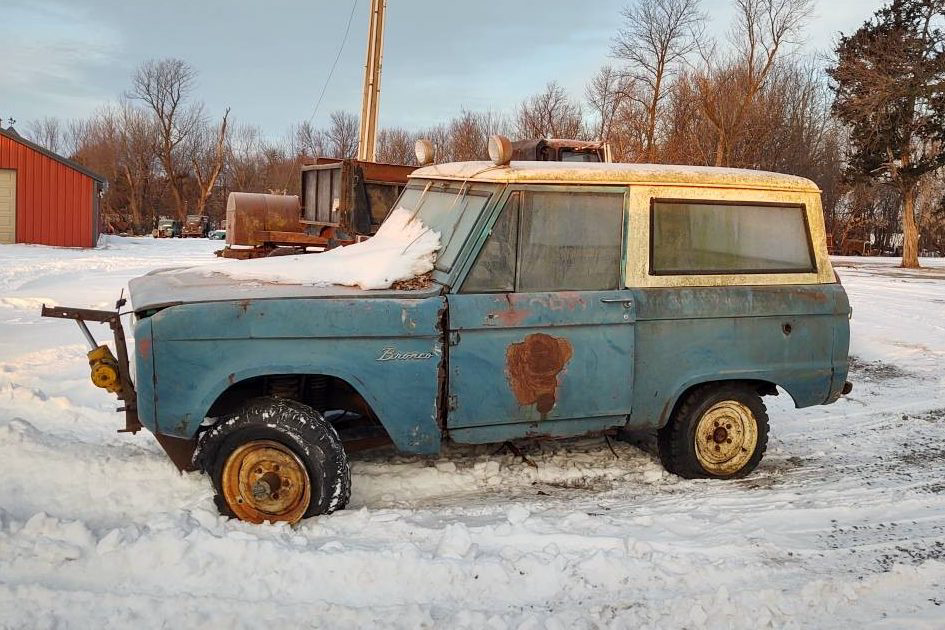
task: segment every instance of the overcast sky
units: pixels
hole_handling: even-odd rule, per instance
[[[281,136],[294,121],[309,119],[341,42],[354,0],[268,0],[260,2],[225,0],[4,0],[0,10],[0,115],[25,121],[46,116],[81,117],[123,94],[135,65],[149,58],[180,57],[199,70],[198,95],[215,114],[228,105],[238,121],[257,123],[271,136]],[[620,26],[620,10],[629,0],[481,0],[458,2],[439,0],[388,0],[380,113],[380,126],[422,127],[446,120],[461,108],[507,110],[555,79],[578,97],[586,81],[608,59],[610,40]],[[335,108],[359,112],[370,0],[357,0],[351,30],[323,102],[313,121],[321,125]],[[804,51],[812,53],[828,51],[839,32],[852,32],[884,3],[880,0],[815,0],[817,13],[805,32]],[[715,34],[724,35],[728,28],[731,0],[701,0]]]

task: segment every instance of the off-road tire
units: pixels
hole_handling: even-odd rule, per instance
[[[241,446],[254,441],[272,441],[288,447],[302,463],[307,471],[310,484],[310,497],[308,506],[301,518],[330,513],[344,508],[350,497],[351,478],[348,460],[341,441],[334,427],[317,411],[299,402],[273,397],[251,399],[240,410],[225,416],[199,436],[193,459],[195,467],[209,475],[216,493],[214,500],[222,515],[238,518],[224,496],[222,475],[228,458]]]
[[[668,471],[687,479],[706,478],[728,479],[744,477],[752,472],[759,464],[766,450],[769,430],[769,420],[764,402],[756,390],[746,384],[735,382],[702,385],[690,391],[678,405],[670,420],[658,433],[658,450],[662,464]],[[733,472],[719,474],[709,470],[700,462],[696,445],[696,431],[703,416],[717,405],[728,401],[739,403],[750,410],[754,420],[757,433],[754,449],[743,465]]]

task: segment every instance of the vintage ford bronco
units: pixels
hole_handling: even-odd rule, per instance
[[[132,281],[136,378],[129,375],[121,322],[116,312],[45,308],[45,314],[79,320],[108,322],[116,332],[117,359],[102,345],[90,352],[94,381],[125,400],[127,430],[150,429],[178,466],[203,470],[211,477],[221,511],[249,521],[290,521],[343,508],[351,492],[347,452],[390,442],[402,453],[436,454],[445,440],[465,444],[497,443],[523,438],[571,436],[622,429],[658,429],[658,450],[666,469],[687,478],[743,477],[757,466],[767,446],[768,418],[761,396],[787,392],[797,408],[830,403],[847,392],[850,305],[827,256],[819,188],[804,178],[756,171],[633,164],[527,162],[438,164],[415,171],[397,203],[442,236],[431,281],[385,290],[238,282],[226,276],[199,272],[156,272]]]

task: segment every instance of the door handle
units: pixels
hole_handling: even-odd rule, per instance
[[[611,298],[603,297],[599,299],[603,303],[622,303],[626,308],[630,308],[633,304],[633,300],[629,298]]]

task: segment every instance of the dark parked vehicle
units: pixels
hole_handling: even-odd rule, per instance
[[[208,230],[208,217],[205,215],[188,215],[181,231],[181,236],[185,238],[203,238],[207,236]]]

